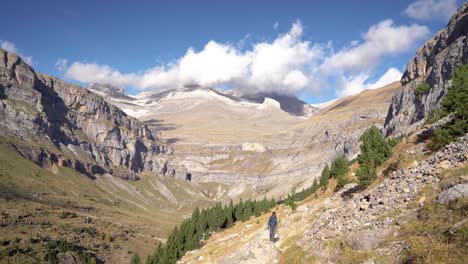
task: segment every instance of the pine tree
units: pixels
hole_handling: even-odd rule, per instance
[[[359,164],[359,169],[355,172],[359,180],[359,184],[362,186],[367,186],[372,183],[377,176],[376,172],[376,168],[381,165],[391,156],[392,148],[395,142],[386,140],[380,132],[377,127],[373,126],[366,130],[361,137],[362,142],[361,147],[361,153],[359,154],[357,159]]]
[[[327,186],[330,176],[330,170],[328,164],[326,164],[322,172],[320,179],[320,186],[324,187],[325,190]]]
[[[242,200],[242,198],[239,203],[235,206],[235,211],[234,213],[236,222],[237,221],[241,221],[243,218],[243,214],[244,204]]]
[[[345,156],[346,155],[341,155],[333,161],[330,170],[330,176],[337,179],[338,178],[344,176],[348,173],[349,169],[349,163]]]
[[[453,141],[457,138],[464,135],[468,132],[468,109],[467,105],[468,99],[468,65],[466,64],[460,66],[452,72],[452,85],[447,92],[441,103],[441,107],[436,111],[435,115],[439,118],[449,115],[451,115],[452,118],[450,122],[435,129],[435,141],[433,147],[434,149],[438,149]]]

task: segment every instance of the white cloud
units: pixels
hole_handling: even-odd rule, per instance
[[[364,90],[369,89],[376,89],[397,81],[401,80],[402,73],[397,69],[392,67],[387,70],[377,81],[373,82],[368,82],[370,75],[363,73],[354,76],[348,77],[343,76],[339,78],[343,88],[337,91],[337,95],[340,97],[348,96],[357,94]]]
[[[55,68],[60,71],[65,71],[68,67],[68,60],[64,58],[61,58],[57,59],[57,60],[55,64]]]
[[[122,74],[117,70],[110,67],[106,65],[100,65],[92,63],[87,63],[75,62],[67,69],[65,75],[66,77],[86,83],[93,83],[109,84],[117,86],[122,87],[130,85],[134,85],[138,79],[135,74]]]
[[[11,42],[4,40],[6,41],[0,41],[1,43],[1,48],[9,52],[15,53],[16,54],[20,57],[21,57],[23,61],[30,65],[34,64],[33,63],[32,56],[26,56],[20,53],[19,49]]]
[[[412,18],[420,20],[442,20],[447,21],[451,16],[457,9],[457,0],[418,0],[408,6],[405,10],[405,14]]]
[[[273,25],[273,29],[276,29],[274,30],[278,29],[279,23],[277,22],[276,21]]]
[[[385,20],[370,27],[360,40],[354,40],[344,47],[335,52],[331,41],[324,43],[313,43],[303,39],[303,28],[300,21],[294,22],[289,31],[279,35],[273,41],[253,43],[249,49],[243,49],[243,42],[235,45],[210,41],[199,51],[191,48],[179,59],[170,63],[151,68],[141,72],[123,73],[110,66],[93,63],[73,62],[65,71],[65,77],[85,83],[100,83],[123,87],[131,86],[141,90],[164,89],[181,87],[190,84],[196,84],[204,86],[219,86],[226,85],[246,93],[269,92],[284,94],[295,94],[305,89],[317,93],[335,79],[339,85],[333,87],[338,95],[343,96],[384,85],[401,77],[401,73],[392,67],[375,84],[368,81],[373,71],[383,57],[400,54],[411,50],[417,42],[429,34],[427,27],[418,25],[394,25],[393,20]],[[67,66],[66,60],[57,61],[57,67]]]
[[[418,40],[425,38],[430,32],[427,27],[415,24],[409,26],[405,25],[399,26],[395,26],[392,20],[384,20],[375,25],[372,25],[366,33],[362,37],[364,41],[359,44],[355,41],[352,42],[351,48],[345,48],[327,58],[322,66],[322,70],[327,73],[349,71],[360,72],[376,65],[383,56],[397,54],[405,52],[412,48]]]
[[[196,84],[204,86],[215,86],[225,84],[238,88],[246,92],[264,91],[290,94],[305,88],[309,83],[307,72],[314,62],[322,56],[322,50],[320,45],[311,45],[310,41],[302,41],[302,24],[298,21],[293,24],[289,32],[278,36],[272,43],[264,42],[254,44],[251,50],[243,51],[232,45],[209,41],[201,51],[197,51],[191,48],[177,61],[171,64],[155,67],[140,73],[134,73],[124,74],[110,66],[91,63],[74,62],[66,71],[65,77],[87,83],[93,82],[123,86],[132,86],[142,90],[149,89],[162,89],[179,87],[189,84]]]

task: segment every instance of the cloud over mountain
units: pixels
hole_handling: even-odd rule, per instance
[[[412,18],[420,20],[444,20],[442,21],[448,20],[453,13],[457,10],[457,0],[418,0],[408,6],[404,12],[407,15]]]
[[[16,54],[22,58],[27,64],[32,65],[33,65],[33,61],[32,56],[26,56],[20,52],[20,50],[16,47],[14,43],[5,40],[1,41],[0,39],[0,47],[5,50]]]
[[[227,43],[221,43],[211,40],[199,51],[191,48],[180,58],[173,62],[147,69],[141,72],[123,73],[109,65],[81,62],[75,62],[65,68],[62,58],[59,65],[64,70],[67,78],[86,83],[99,83],[125,87],[130,86],[142,90],[163,89],[179,87],[189,84],[196,84],[204,86],[214,86],[225,85],[247,93],[260,92],[272,92],[282,94],[293,94],[306,89],[316,91],[325,88],[329,79],[338,80],[337,95],[342,95],[368,88],[373,86],[366,83],[372,73],[371,68],[377,65],[382,57],[408,51],[420,40],[429,35],[429,30],[423,25],[395,25],[392,20],[384,20],[369,28],[359,41],[353,40],[349,46],[340,49],[335,53],[329,43],[313,43],[303,38],[303,27],[300,21],[293,23],[289,31],[279,35],[272,41],[254,43],[247,49]],[[398,69],[390,68],[391,78],[383,75],[379,84],[386,80],[395,81]]]

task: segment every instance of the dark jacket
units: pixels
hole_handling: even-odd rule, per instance
[[[276,228],[277,226],[277,219],[275,215],[271,215],[273,216],[270,216],[268,223],[268,227],[271,228]]]

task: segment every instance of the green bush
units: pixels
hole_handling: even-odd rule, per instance
[[[430,90],[430,86],[426,83],[420,83],[422,84],[418,85],[414,91],[415,96],[418,98],[422,97],[420,96],[422,95]]]
[[[359,184],[362,186],[367,186],[372,183],[375,178],[377,177],[376,172],[376,168],[381,165],[390,157],[392,149],[397,143],[399,139],[392,139],[386,140],[380,132],[378,128],[374,126],[372,126],[364,132],[361,138],[362,143],[360,148],[361,152],[358,156],[357,161],[358,159],[359,169],[355,172],[359,180]]]
[[[330,174],[330,177],[337,179],[338,183],[335,189],[335,191],[341,189],[345,184],[349,183],[349,182],[346,178],[347,173],[348,175],[350,164],[351,164],[347,159],[345,155],[343,154],[337,158],[332,162],[329,174]]]
[[[334,160],[331,165],[330,172],[330,176],[337,179],[341,177],[342,177],[346,176],[349,170],[350,163],[349,162],[346,158],[347,157],[343,154]]]
[[[322,188],[323,186],[325,190],[328,185],[329,180],[330,176],[330,170],[328,164],[326,164],[322,172],[320,179],[320,185]]]
[[[444,98],[442,99],[440,108],[435,113],[431,119],[432,122],[448,115],[452,115],[452,121],[445,125],[437,128],[434,134],[435,136],[434,149],[438,149],[446,145],[467,133],[468,131],[468,109],[467,105],[468,99],[468,65],[462,65],[453,71],[452,76],[452,85],[448,90]]]
[[[137,251],[132,257],[130,263],[131,264],[139,264],[143,263],[141,261],[141,259]]]
[[[294,200],[294,196],[293,198],[294,192],[291,196],[291,194],[289,194],[287,199],[286,199],[284,203],[286,204],[284,205],[290,206],[290,208],[294,211],[296,210],[297,206],[296,202]]]
[[[336,190],[338,190],[342,188],[347,184],[350,183],[350,179],[349,181],[346,177],[342,176],[344,177],[339,177],[337,180],[337,185],[335,189]]]

